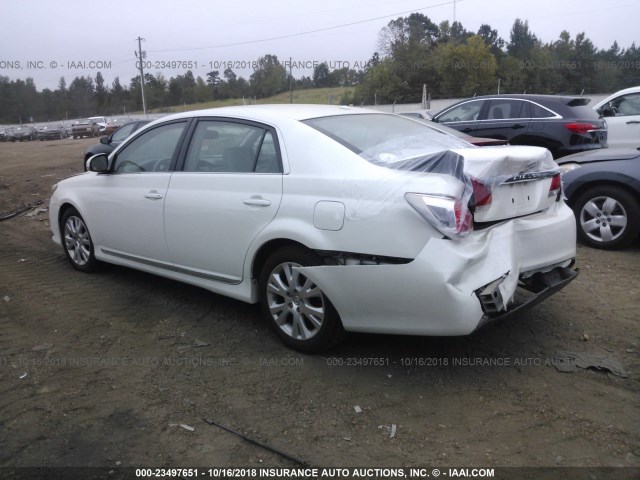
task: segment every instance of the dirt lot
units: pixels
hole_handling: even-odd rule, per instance
[[[353,335],[339,348],[322,356],[305,356],[285,349],[259,317],[257,308],[195,288],[116,266],[90,276],[72,270],[60,248],[51,243],[46,212],[29,217],[27,212],[0,224],[0,466],[297,466],[292,462],[203,421],[210,418],[316,466],[350,466],[640,466],[640,246],[621,252],[606,252],[578,247],[579,278],[564,290],[516,320],[492,326],[466,338],[429,338]],[[0,144],[0,213],[40,200],[46,206],[53,182],[81,170],[82,150],[95,139]],[[619,362],[628,377],[591,369],[559,373],[558,352],[586,353]]]

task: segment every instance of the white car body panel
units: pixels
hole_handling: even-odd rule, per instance
[[[77,209],[86,222],[94,241],[96,258],[171,278],[251,303],[259,300],[254,262],[262,246],[285,239],[317,251],[396,258],[403,262],[374,265],[326,265],[299,269],[319,285],[336,308],[347,331],[464,336],[482,323],[484,314],[476,290],[504,276],[500,292],[505,299],[512,299],[520,274],[568,265],[575,256],[575,222],[571,210],[562,202],[548,196],[550,180],[541,181],[530,187],[536,198],[519,205],[500,181],[494,185],[497,200],[482,220],[499,222],[460,239],[447,239],[412,208],[403,197],[406,192],[454,197],[460,193],[462,182],[446,174],[402,171],[376,166],[325,135],[304,124],[299,119],[342,114],[377,113],[368,110],[312,106],[259,106],[225,108],[199,112],[195,116],[242,118],[271,126],[277,133],[283,169],[283,174],[184,173],[100,174],[90,172],[60,182],[50,202],[50,216],[54,242],[63,244],[59,226],[60,208],[67,203]],[[549,152],[533,147],[475,147],[456,151],[467,159],[470,173],[480,175],[497,162],[503,170],[511,164],[516,174],[526,162],[547,162]],[[133,139],[163,121],[194,117],[193,111],[149,123],[111,153],[110,160]]]
[[[463,243],[434,238],[429,241],[413,262],[401,265],[370,265],[306,267],[299,269],[321,287],[339,311],[346,331],[425,335],[466,335],[477,328],[484,314],[474,293],[477,289],[503,276],[507,276],[502,293],[505,299],[513,296],[519,275],[526,272],[544,271],[560,264],[566,265],[575,255],[575,225],[573,213],[566,204],[560,203],[549,212],[509,221],[489,230],[476,232]],[[549,249],[549,238],[553,239],[554,249]]]
[[[77,204],[83,213],[94,240],[96,250],[101,257],[103,250],[123,253],[161,262],[169,262],[168,252],[164,232],[164,206],[171,173],[148,173],[144,175],[133,173],[118,175],[96,175],[88,185],[83,185],[78,194]],[[75,176],[71,181],[82,182],[83,176]]]
[[[282,194],[282,174],[244,174],[175,172],[171,178],[169,195],[166,200],[164,213],[166,237],[171,261],[175,265],[208,273],[225,282],[238,283],[242,280],[245,255],[253,239],[273,220],[280,205]],[[223,251],[226,255],[215,255],[216,251]]]

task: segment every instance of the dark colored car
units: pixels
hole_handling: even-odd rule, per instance
[[[607,249],[621,248],[630,245],[640,235],[640,152],[632,149],[609,149],[585,152],[565,157],[558,162],[563,170],[564,190],[568,203],[574,211],[576,218],[578,237],[586,244],[593,247]]]
[[[505,139],[510,145],[525,145],[540,146],[549,149],[555,158],[583,151],[607,147],[607,127],[605,121],[597,113],[587,106],[591,99],[584,97],[522,94],[522,95],[480,96],[458,102],[448,107],[435,115],[433,121],[440,124],[444,124],[471,136]]]
[[[102,133],[105,135],[109,135],[113,133],[121,127],[126,124],[130,123],[134,121],[134,119],[125,117],[114,117],[108,122],[107,122],[105,130]]]
[[[85,150],[84,159],[85,166],[84,167],[86,172],[86,160],[97,154],[102,153],[110,154],[115,148],[134,132],[149,122],[149,120],[138,120],[125,124],[109,136],[100,137],[100,143],[90,146]]]
[[[78,138],[89,137],[97,137],[99,134],[99,125],[94,121],[90,119],[80,119],[73,123],[71,129],[71,133],[74,139]]]
[[[41,127],[38,131],[38,139],[42,141],[47,140],[60,139],[67,138],[69,135],[67,128],[62,124],[54,124]]]
[[[478,137],[474,137],[442,124],[438,124],[432,121],[413,115],[409,112],[411,114],[400,113],[400,115],[415,119],[425,123],[435,129],[448,134],[453,135],[476,146],[493,146],[506,145],[508,141],[500,139]]]
[[[13,129],[10,133],[8,140],[15,141],[30,141],[36,139],[38,135],[38,133],[35,127],[26,125],[22,125]]]

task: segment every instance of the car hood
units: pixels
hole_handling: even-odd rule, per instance
[[[558,160],[558,164],[574,163],[585,164],[595,162],[621,160],[631,160],[640,157],[640,152],[637,150],[629,148],[605,148],[603,149],[599,149],[586,151],[563,157]]]

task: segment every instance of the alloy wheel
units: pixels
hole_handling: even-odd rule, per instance
[[[581,227],[586,236],[596,242],[604,243],[614,241],[624,234],[628,221],[628,216],[626,211],[622,204],[615,199],[607,196],[599,196],[593,198],[585,203],[581,210],[579,219]]]
[[[65,247],[72,262],[79,266],[85,266],[91,257],[91,239],[87,227],[81,218],[72,215],[67,218],[64,227],[64,237]]]
[[[269,276],[266,288],[267,303],[271,316],[278,327],[289,337],[299,340],[307,340],[313,337],[320,331],[325,317],[325,304],[322,292],[318,286],[295,268],[302,266],[292,262],[286,262],[276,266]]]

